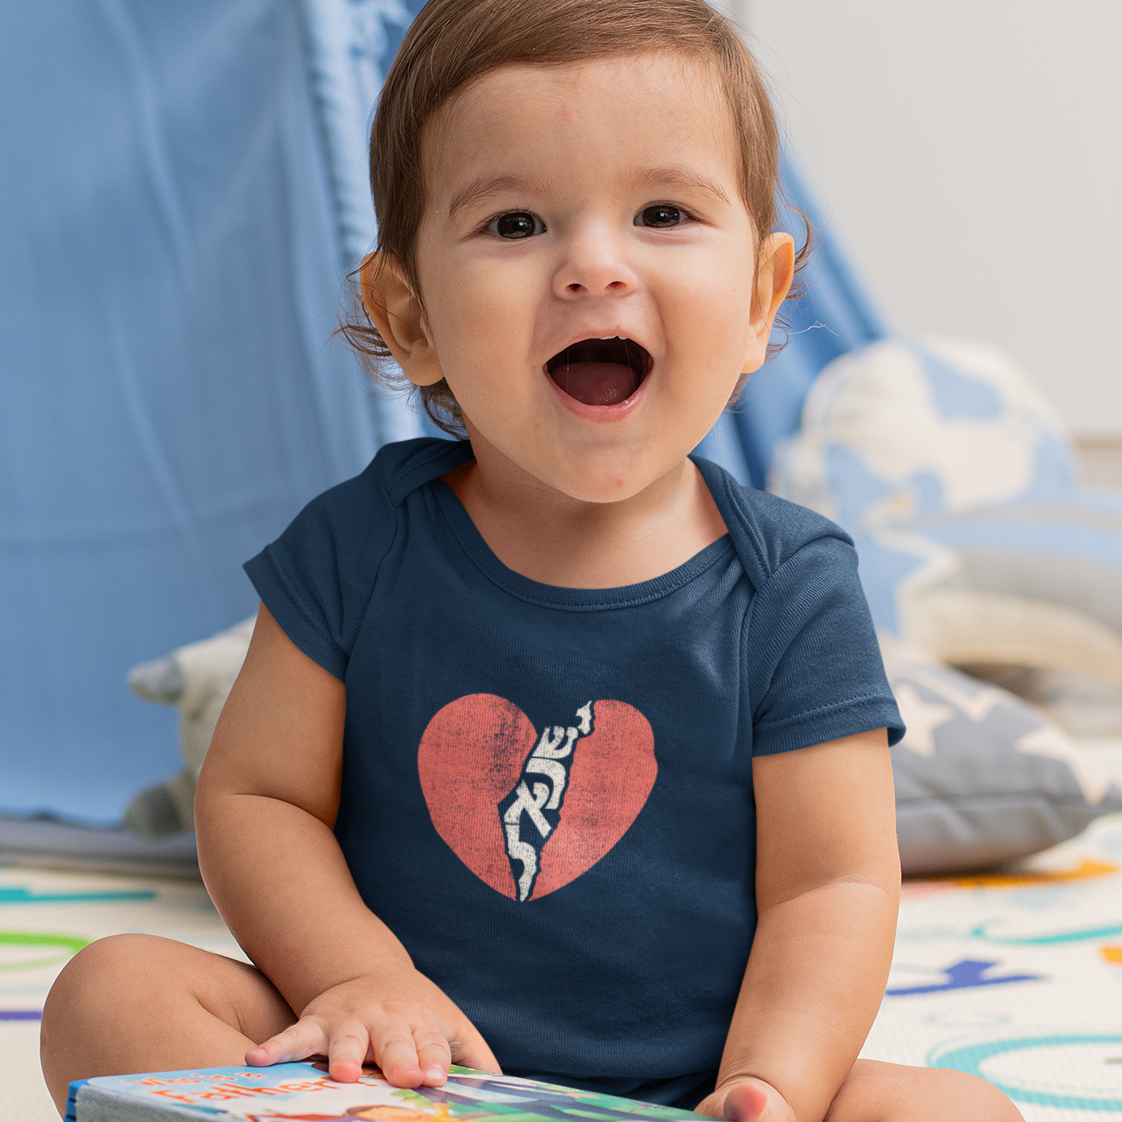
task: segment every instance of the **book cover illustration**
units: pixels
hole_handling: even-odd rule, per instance
[[[491,1075],[453,1066],[447,1084],[438,1088],[405,1089],[393,1087],[373,1068],[356,1083],[339,1083],[329,1079],[324,1063],[287,1063],[268,1068],[233,1067],[93,1078],[72,1084],[66,1122],[169,1122],[173,1120],[261,1122],[478,1122],[611,1122],[700,1118],[692,1112],[512,1077]]]

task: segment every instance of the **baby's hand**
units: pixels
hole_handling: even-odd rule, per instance
[[[330,1077],[341,1082],[353,1082],[361,1076],[363,1062],[377,1063],[388,1082],[397,1087],[440,1086],[446,1081],[450,1062],[495,1073],[501,1070],[486,1043],[470,1021],[439,988],[417,971],[395,969],[392,976],[363,977],[336,985],[309,1003],[296,1023],[246,1054],[246,1064],[257,1066],[300,1060],[315,1055],[327,1055]]]
[[[752,1077],[746,1077],[738,1081],[728,1083],[720,1087],[695,1107],[696,1113],[733,1122],[795,1122],[795,1114],[781,1094],[771,1085],[760,1079]]]

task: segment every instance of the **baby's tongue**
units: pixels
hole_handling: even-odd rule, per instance
[[[637,381],[634,371],[626,364],[597,361],[584,361],[565,364],[553,371],[552,379],[570,396],[588,405],[601,406],[615,405],[627,399],[637,389]]]

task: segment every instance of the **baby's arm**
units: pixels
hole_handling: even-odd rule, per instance
[[[892,774],[884,729],[804,749],[755,758],[753,768],[757,818],[757,929],[720,1068],[717,1090],[695,1109],[720,1117],[757,1117],[760,1105],[770,1102],[764,1118],[819,1122],[851,1069],[879,1007],[891,962],[900,884]]]
[[[199,782],[195,806],[200,863],[209,892],[238,942],[299,1016],[297,1024],[248,1053],[247,1063],[268,1064],[326,1053],[332,1077],[350,1082],[359,1076],[364,1059],[379,1063],[390,1082],[400,1086],[443,1083],[450,1061],[498,1071],[493,1055],[475,1028],[443,992],[415,970],[405,948],[362,902],[332,831],[338,807],[346,701],[344,684],[298,650],[262,605],[248,656],[219,722]],[[404,892],[424,887],[401,885]]]

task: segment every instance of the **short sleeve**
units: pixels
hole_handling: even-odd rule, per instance
[[[377,458],[361,475],[329,490],[308,504],[279,538],[243,566],[263,602],[289,638],[304,653],[339,679],[343,678],[370,600],[381,561],[393,543],[397,515],[382,482]]]
[[[856,551],[846,535],[839,531],[813,538],[783,562],[757,592],[750,607],[745,666],[751,667],[748,686],[753,722],[753,755],[765,755],[805,747],[880,727],[888,728],[890,745],[902,738],[904,727],[886,675],[867,603],[858,577]]]

